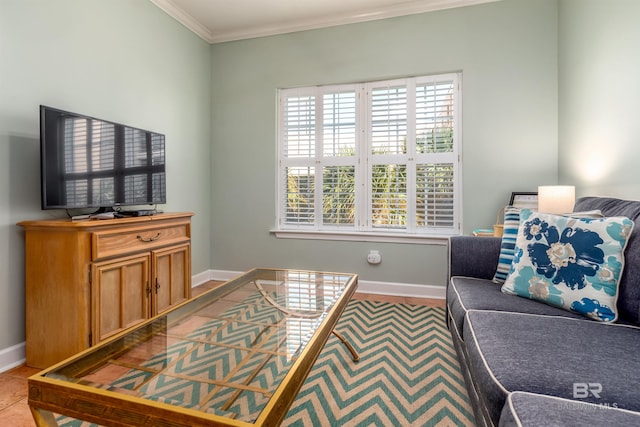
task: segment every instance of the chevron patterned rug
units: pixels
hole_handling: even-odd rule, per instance
[[[351,301],[335,329],[350,341],[360,355],[360,362],[354,363],[346,349],[335,336],[331,336],[298,395],[282,426],[474,426],[474,418],[451,339],[446,328],[444,308],[360,301]]]
[[[332,334],[287,415],[282,425],[287,427],[350,426],[474,426],[474,420],[455,352],[445,322],[444,308],[354,300],[350,302],[335,329],[347,338],[359,353],[360,361],[354,363],[345,346]],[[86,427],[94,424],[60,416],[57,420],[61,427]]]

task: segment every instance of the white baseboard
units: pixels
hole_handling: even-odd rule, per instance
[[[199,273],[192,276],[192,287],[195,287],[200,285],[210,280],[214,280],[210,278],[210,271],[206,271]]]
[[[4,372],[21,365],[25,363],[26,359],[26,344],[27,343],[23,342],[16,345],[0,350],[0,372]]]
[[[408,284],[388,282],[383,282],[359,280],[357,292],[371,294],[375,294],[406,297],[424,298],[433,299],[445,299],[445,290],[444,286],[428,285]]]
[[[445,288],[441,286],[430,285],[408,284],[359,280],[358,292],[364,293],[390,295],[396,296],[441,299],[445,299]],[[0,349],[0,373],[21,365],[25,363],[26,357],[26,343],[24,342],[18,344],[4,349]],[[192,276],[192,286],[197,286],[210,280],[227,281],[243,273],[242,271],[215,270],[208,270]]]
[[[359,280],[357,292],[373,294],[389,295],[394,296],[411,297],[435,299],[445,299],[445,289],[443,286],[420,284],[408,284],[389,282]],[[198,284],[204,283],[208,280],[212,280],[227,281],[243,273],[242,271],[210,270],[200,274],[202,278],[208,278],[205,280],[201,280]]]
[[[192,276],[192,287],[195,287],[206,282],[211,280],[218,281],[226,281],[230,280],[239,275],[245,273],[242,271],[212,270],[207,270],[196,275]]]

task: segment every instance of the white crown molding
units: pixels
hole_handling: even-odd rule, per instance
[[[245,39],[302,31],[396,17],[430,12],[447,9],[495,2],[501,0],[444,0],[416,1],[395,5],[370,9],[349,15],[303,19],[296,22],[266,26],[246,28],[237,31],[217,32],[202,25],[198,20],[178,6],[171,0],[149,0],[153,3],[206,41],[212,44]]]
[[[214,36],[210,30],[199,22],[198,20],[178,6],[171,0],[149,0],[155,5],[182,24],[190,30],[209,43],[213,43]]]

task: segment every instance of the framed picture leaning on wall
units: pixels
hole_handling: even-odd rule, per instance
[[[509,205],[519,208],[525,208],[535,210],[537,210],[538,206],[538,192],[512,192],[510,198]]]

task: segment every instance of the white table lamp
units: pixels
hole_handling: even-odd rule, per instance
[[[575,186],[559,185],[555,185],[551,186],[538,186],[538,211],[542,213],[563,214],[572,212],[575,204]]]

